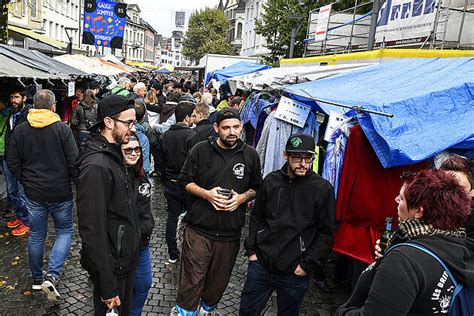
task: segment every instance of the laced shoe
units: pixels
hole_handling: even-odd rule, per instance
[[[41,279],[36,279],[38,280],[33,280],[32,286],[32,290],[34,291],[38,291],[42,290],[42,286],[43,280]]]
[[[23,224],[21,220],[17,219],[10,221],[7,222],[7,227],[12,229],[15,228],[16,228],[22,224]]]
[[[47,273],[49,274],[46,274],[44,279],[45,279],[41,286],[41,288],[43,291],[47,296],[48,301],[52,302],[57,303],[59,302],[61,297],[58,291],[57,292],[58,279],[53,276],[54,275]]]
[[[12,235],[15,236],[22,236],[27,235],[30,231],[29,227],[21,223],[17,228],[12,231]]]

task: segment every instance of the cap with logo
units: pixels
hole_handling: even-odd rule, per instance
[[[238,119],[239,121],[241,120],[240,115],[238,111],[232,108],[224,108],[217,113],[216,118],[216,124],[219,125],[223,120],[230,119]]]
[[[97,116],[97,122],[88,129],[92,131],[100,127],[105,117],[110,117],[116,115],[133,107],[134,101],[127,98],[123,96],[115,95],[111,95],[104,98],[98,103]]]
[[[287,141],[285,149],[286,152],[293,153],[309,153],[314,155],[315,153],[315,142],[314,138],[310,135],[302,133],[298,133],[298,134],[291,135]]]

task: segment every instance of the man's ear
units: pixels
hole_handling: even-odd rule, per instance
[[[285,151],[284,150],[283,155],[285,160],[288,161],[288,157],[289,157],[288,153]]]
[[[109,117],[105,117],[103,120],[104,122],[104,126],[108,129],[113,129],[114,125],[115,125],[115,123],[113,119]]]

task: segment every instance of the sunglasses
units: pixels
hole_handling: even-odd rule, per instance
[[[138,147],[128,148],[124,148],[122,149],[125,154],[127,155],[131,155],[133,151],[136,154],[140,154],[141,152],[141,148],[139,145]]]

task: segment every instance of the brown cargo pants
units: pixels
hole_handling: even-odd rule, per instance
[[[193,311],[199,308],[201,298],[207,306],[213,306],[218,304],[228,284],[240,247],[240,241],[238,240],[228,242],[211,240],[199,234],[187,225],[184,236],[181,263],[180,278],[177,299],[177,304],[182,308],[188,311]]]

